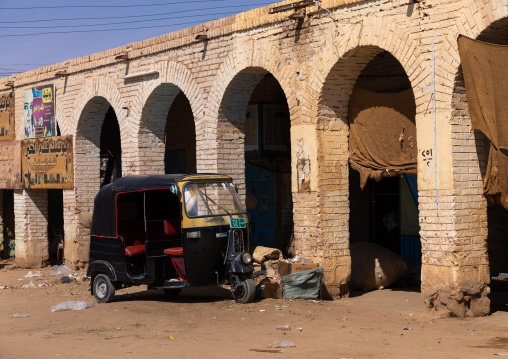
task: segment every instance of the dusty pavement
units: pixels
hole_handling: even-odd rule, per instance
[[[225,289],[219,288],[187,290],[175,297],[168,297],[161,291],[147,291],[145,286],[118,291],[114,302],[78,311],[51,312],[52,306],[65,301],[85,300],[94,301],[89,292],[89,282],[73,281],[65,285],[49,274],[53,268],[41,268],[42,277],[23,278],[29,271],[25,269],[13,269],[10,263],[0,261],[0,358],[227,358],[494,358],[499,355],[508,357],[508,296],[506,292],[495,294],[495,312],[489,317],[472,319],[442,318],[426,311],[418,292],[399,290],[382,290],[356,294],[350,298],[332,301],[279,300],[267,299],[246,305],[236,304]],[[292,341],[296,346],[277,351],[267,346],[276,341]],[[31,316],[24,318],[10,318],[11,313],[25,313]],[[275,327],[289,324],[291,331],[281,331]],[[31,282],[36,288],[21,288]]]

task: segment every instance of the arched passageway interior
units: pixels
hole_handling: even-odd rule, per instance
[[[3,253],[0,254],[0,258],[6,258],[14,257],[15,253],[15,231],[14,208],[14,190],[2,190],[2,205],[1,212],[2,210],[3,233]]]
[[[175,98],[171,106],[167,115],[165,130],[165,140],[164,171],[166,174],[177,173],[196,173],[196,139],[194,118],[191,106],[185,94],[181,91]]]
[[[111,183],[116,179],[122,176],[121,159],[121,147],[120,130],[117,118],[113,107],[109,107],[104,119],[101,129],[100,140],[100,172],[101,186]]]
[[[291,180],[290,115],[286,97],[280,85],[273,75],[261,68],[246,68],[236,75],[228,86],[222,100],[219,113],[218,140],[219,171],[232,176],[239,189],[240,198],[244,199],[249,216],[251,246],[275,247],[287,254],[293,231]]]
[[[287,254],[293,229],[291,187],[290,116],[287,101],[284,93],[278,82],[271,74],[266,74],[254,89],[250,98],[245,117],[245,177],[247,193],[246,204],[250,216],[251,236],[251,245],[255,246],[259,245],[278,248]]]
[[[350,241],[353,266],[364,259],[354,257],[360,255],[361,242],[370,242],[383,246],[400,255],[416,273],[413,277],[418,284],[421,265],[421,245],[419,233],[418,194],[416,175],[416,107],[410,81],[403,67],[393,55],[386,51],[381,51],[369,61],[358,76],[350,98],[348,118],[350,129],[349,149],[350,153]],[[352,278],[352,283],[356,283],[356,278]],[[357,272],[353,271],[352,276]]]
[[[502,205],[498,198],[485,195],[487,206],[487,248],[491,280],[491,306],[494,311],[499,308],[493,294],[508,290],[508,240],[506,234],[508,230],[508,208]],[[455,79],[455,84],[452,101],[452,123],[458,125],[470,122],[470,115],[468,107],[463,69],[461,65]],[[478,166],[483,181],[488,181],[489,174],[488,167],[490,153],[492,149],[491,142],[487,136],[479,130],[474,130],[474,146],[471,150],[473,158],[478,157],[472,166],[472,171],[478,171]],[[508,45],[508,17],[494,22],[478,35],[477,40],[490,44],[503,45]],[[495,76],[486,76],[487,81],[493,80],[492,86],[498,87],[497,81],[504,76],[498,72]],[[499,171],[500,181],[507,180],[500,177],[506,176],[506,172],[500,167],[495,171]],[[498,93],[508,94],[508,88],[498,88]],[[493,102],[505,100],[505,96],[500,99],[489,97]],[[506,310],[505,306],[506,296],[502,300],[502,310]],[[474,91],[483,92],[483,88],[474,88]],[[506,73],[506,68],[498,70]],[[494,121],[500,121],[496,117]]]

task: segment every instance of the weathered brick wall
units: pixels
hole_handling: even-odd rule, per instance
[[[316,4],[304,9],[307,17],[300,23],[287,17],[292,11],[268,15],[268,8],[263,8],[100,53],[35,70],[0,81],[15,80],[15,98],[22,99],[24,90],[31,86],[52,83],[56,86],[57,118],[62,134],[73,134],[75,139],[75,189],[64,191],[66,261],[75,266],[86,266],[89,221],[94,197],[99,185],[99,143],[100,127],[109,106],[113,107],[120,126],[123,174],[163,173],[164,131],[168,114],[174,99],[180,91],[188,98],[195,126],[196,148],[196,168],[198,172],[226,172],[239,184],[241,196],[245,196],[244,123],[245,109],[255,87],[266,74],[271,73],[286,95],[291,117],[294,245],[297,254],[314,258],[325,266],[327,287],[332,294],[346,295],[350,272],[349,241],[348,136],[347,115],[350,94],[362,70],[379,53],[387,51],[400,63],[415,94],[419,151],[426,149],[433,141],[431,91],[419,87],[432,85],[432,39],[436,50],[436,103],[439,135],[438,179],[439,217],[437,213],[434,174],[419,172],[420,220],[423,250],[422,294],[429,307],[446,309],[458,315],[484,314],[488,304],[488,260],[485,249],[486,231],[486,205],[481,192],[482,174],[478,162],[483,153],[477,149],[478,139],[474,138],[457,78],[459,62],[456,41],[458,33],[476,37],[494,21],[508,17],[508,6],[504,0],[429,1],[412,3],[387,0],[365,1],[322,0],[323,10]],[[44,195],[38,192],[16,191],[16,233],[20,246],[18,263],[42,263],[47,252],[39,234],[46,233]],[[16,101],[16,129],[18,140],[23,138],[23,101]],[[121,76],[154,70],[159,73],[125,80]],[[115,55],[127,51],[130,61],[114,61]],[[206,32],[210,40],[196,43],[195,36]],[[70,75],[58,80],[53,73],[65,69]],[[505,28],[502,20],[492,30]],[[27,220],[35,216],[37,220],[28,225]],[[419,170],[425,162],[419,157]]]

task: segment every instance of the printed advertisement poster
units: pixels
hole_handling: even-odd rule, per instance
[[[21,146],[21,142],[17,141],[4,141],[0,143],[0,189],[21,189],[21,157],[20,152]]]
[[[14,140],[15,138],[14,110],[15,109],[14,102],[14,93],[0,95],[0,141],[7,141]]]
[[[29,138],[56,136],[55,106],[54,85],[46,85],[44,86],[34,87],[24,92],[24,120],[25,136]]]
[[[72,136],[60,136],[56,137],[51,137],[22,140],[21,153],[22,179],[24,188],[29,189],[47,189],[51,188],[56,189],[66,189],[73,188],[73,145]]]

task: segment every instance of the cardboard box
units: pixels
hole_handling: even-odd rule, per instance
[[[282,291],[280,285],[277,283],[266,282],[268,283],[265,283],[261,284],[261,295],[260,293],[261,298],[275,298],[277,299],[282,298]]]
[[[315,269],[319,264],[317,263],[300,263],[296,262],[291,264],[291,273],[297,273],[301,272]]]
[[[278,260],[278,273],[280,276],[281,277],[285,276],[291,273],[291,264],[287,262]]]

